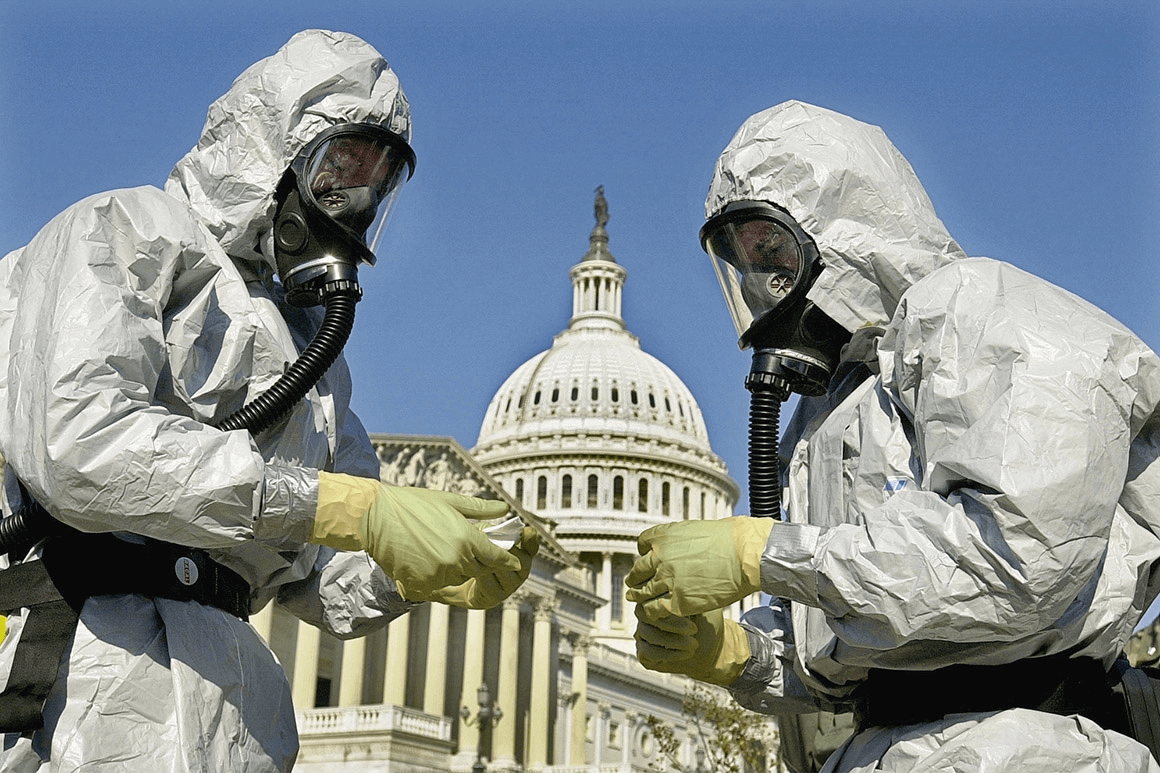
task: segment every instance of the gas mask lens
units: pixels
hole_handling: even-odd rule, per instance
[[[812,248],[812,243],[787,214],[769,205],[753,202],[741,202],[729,206],[723,213],[709,220],[701,230],[701,244],[711,260],[739,336],[745,333],[754,322],[784,303],[791,295],[795,298],[803,292],[816,249],[807,254],[806,245]]]
[[[322,134],[307,160],[303,171],[306,187],[318,210],[349,230],[369,247],[372,260],[391,210],[403,185],[413,172],[415,161],[414,153],[402,138],[377,126],[360,124],[341,125]]]

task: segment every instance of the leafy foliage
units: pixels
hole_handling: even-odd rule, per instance
[[[694,746],[694,759],[690,762],[681,760],[682,741],[673,725],[652,715],[645,722],[656,741],[659,753],[649,769],[659,771],[671,770],[680,773],[757,773],[779,769],[777,731],[771,718],[746,710],[718,691],[695,681],[687,690],[682,703],[682,715],[687,719]]]

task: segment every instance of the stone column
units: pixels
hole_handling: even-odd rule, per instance
[[[592,639],[587,636],[577,636],[572,642],[572,698],[570,748],[568,763],[572,766],[582,766],[586,764],[587,716],[587,688],[588,652]]]
[[[554,598],[541,598],[536,600],[533,639],[532,677],[530,694],[528,747],[525,764],[533,768],[546,766],[548,762],[550,704],[549,700],[552,658],[552,622],[560,603]]]
[[[250,616],[249,621],[261,638],[269,645],[271,640],[271,636],[273,621],[273,614],[275,602],[271,600],[258,612]]]
[[[446,668],[448,647],[449,625],[449,606],[439,603],[431,603],[429,608],[430,614],[427,661],[423,703],[423,709],[426,713],[438,716],[444,716],[444,703],[447,672]]]
[[[409,630],[410,614],[404,614],[389,623],[383,695],[384,704],[405,705],[408,664]]]
[[[594,765],[600,767],[604,761],[605,746],[607,745],[607,728],[611,713],[611,707],[609,703],[605,702],[600,702],[597,707],[596,720],[594,731]]]
[[[503,716],[492,732],[492,743],[493,759],[502,766],[515,764],[515,748],[517,723],[516,704],[517,700],[520,610],[526,594],[517,592],[503,602],[501,621],[500,657],[498,683],[496,687],[496,706],[503,711]]]
[[[467,706],[473,716],[478,712],[477,690],[484,680],[485,637],[486,610],[474,609],[467,611],[467,621],[464,647],[463,680],[460,706]],[[460,716],[459,721],[459,751],[456,758],[468,768],[473,763],[480,739],[480,731],[477,723],[467,725]]]
[[[632,754],[632,749],[635,742],[635,725],[640,716],[636,711],[626,711],[625,715],[624,726],[622,730],[622,764],[625,769],[628,769],[631,762]]]
[[[338,695],[338,706],[356,706],[362,704],[362,696],[365,665],[366,641],[365,637],[360,637],[342,642],[342,654],[341,671]]]
[[[317,628],[299,620],[297,628],[297,637],[295,649],[294,669],[292,685],[292,699],[296,710],[313,709],[317,689],[318,661],[321,638],[321,631]]]
[[[604,553],[602,565],[598,580],[597,594],[606,599],[606,603],[596,610],[596,620],[597,630],[602,633],[608,633],[611,627],[612,557],[611,553]]]

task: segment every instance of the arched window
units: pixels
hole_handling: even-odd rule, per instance
[[[537,483],[537,509],[544,509],[547,505],[546,499],[547,495],[547,478],[544,476],[539,476]]]
[[[638,484],[638,499],[637,508],[639,512],[648,512],[648,480],[641,478]]]
[[[559,391],[558,387],[553,389],[551,396],[551,402],[555,403],[558,402],[559,396]]]
[[[515,480],[515,496],[516,500],[523,504],[524,486],[524,481],[521,477]]]
[[[662,510],[662,514],[666,516],[670,515],[670,491],[671,487],[669,482],[664,482],[662,485],[661,504]]]
[[[689,487],[685,486],[682,492],[682,517],[684,520],[688,520],[690,515],[690,491]]]
[[[587,481],[587,508],[594,509],[598,507],[598,477],[594,474],[589,474]]]
[[[561,485],[561,508],[570,508],[572,503],[572,477],[569,473],[562,476]]]
[[[579,391],[577,386],[573,386],[571,390],[570,397],[571,401],[575,402],[578,398]]]
[[[613,510],[623,510],[624,506],[624,480],[622,476],[615,476],[613,482]]]

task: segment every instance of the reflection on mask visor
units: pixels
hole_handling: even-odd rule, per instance
[[[726,261],[750,281],[742,283],[751,286],[751,291],[768,293],[772,298],[779,299],[788,294],[798,279],[801,269],[801,254],[797,240],[786,228],[772,221],[761,219],[725,224],[708,238],[706,248],[713,257]]]
[[[307,158],[301,173],[306,191],[316,204],[318,209],[358,235],[374,254],[396,197],[413,170],[414,154],[403,140],[376,127],[357,128],[341,127],[331,137],[323,137]]]
[[[348,135],[336,137],[325,142],[314,152],[307,171],[308,187],[315,198],[322,202],[327,192],[355,188],[371,188],[381,197],[394,187],[407,165],[407,156],[393,145],[365,137]]]

